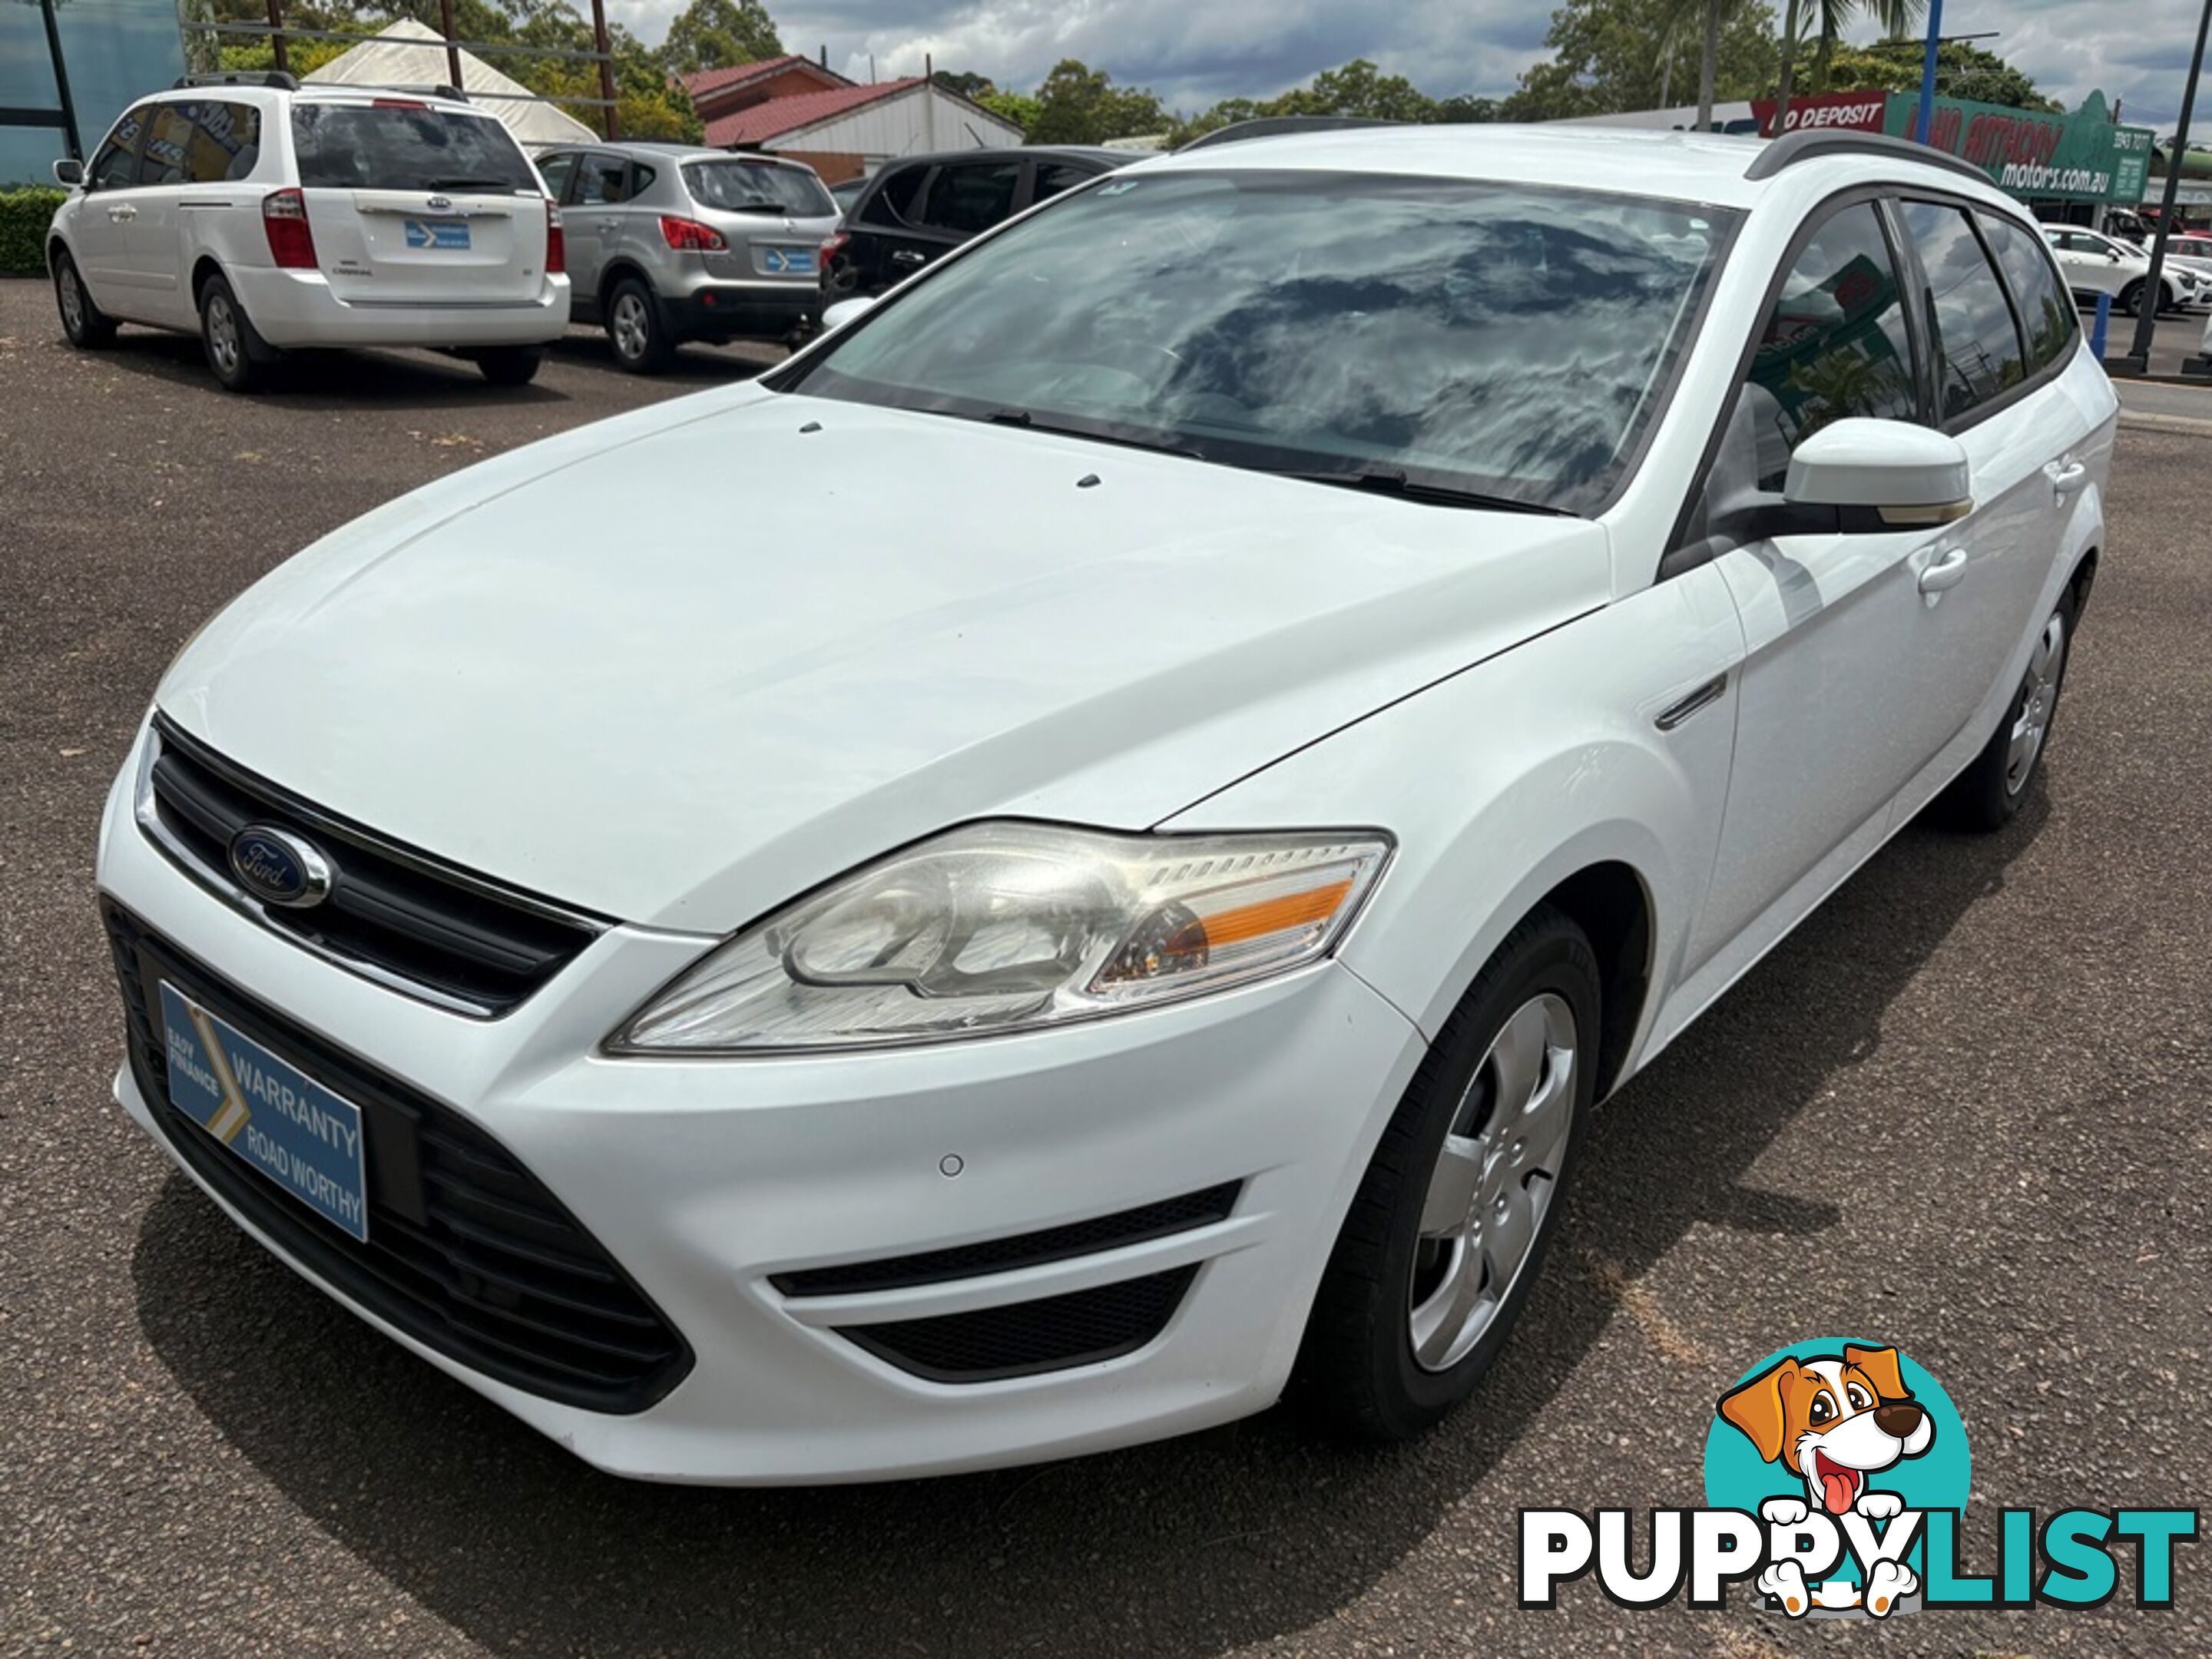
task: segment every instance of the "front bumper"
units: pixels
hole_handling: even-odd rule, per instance
[[[562,337],[568,327],[570,310],[570,281],[564,274],[544,277],[536,299],[498,305],[350,304],[333,294],[321,272],[234,266],[227,274],[254,328],[270,345],[290,349],[402,347],[463,349],[543,344]]]
[[[729,1061],[611,1060],[595,1052],[604,1034],[712,941],[626,927],[611,928],[546,988],[503,1019],[476,1020],[416,1001],[313,957],[214,896],[145,840],[130,810],[135,757],[111,799],[101,836],[101,891],[252,999],[457,1112],[510,1150],[609,1253],[688,1343],[694,1362],[670,1393],[623,1416],[557,1403],[462,1364],[343,1295],[179,1160],[248,1232],[374,1325],[600,1468],[629,1476],[702,1482],[808,1482],[933,1474],[1073,1455],[1207,1426],[1266,1407],[1288,1376],[1313,1291],[1370,1147],[1420,1057],[1419,1036],[1402,1016],[1334,962],[1245,991],[1057,1031],[888,1053]],[[1179,1269],[1194,1272],[1162,1333],[1135,1351],[1095,1364],[989,1382],[933,1382],[893,1364],[839,1330],[1027,1303]],[[1060,1228],[1224,1183],[1238,1183],[1226,1218],[1012,1270],[846,1293],[786,1296],[770,1278]],[[117,1098],[166,1147],[170,1136],[125,1068]]]

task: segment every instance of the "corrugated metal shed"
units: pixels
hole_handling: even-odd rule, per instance
[[[1025,137],[1021,128],[932,84],[918,81],[890,94],[811,125],[781,131],[759,141],[767,150],[853,155],[863,158],[869,167],[901,155],[938,150],[994,148],[1022,144]],[[760,115],[775,107],[763,104],[748,114]]]

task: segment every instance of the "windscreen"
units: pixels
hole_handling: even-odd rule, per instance
[[[397,100],[370,104],[294,103],[292,122],[301,185],[310,187],[434,191],[488,191],[538,195],[541,188],[526,159],[507,131],[495,120]]]
[[[726,211],[772,213],[798,217],[830,217],[839,212],[836,204],[816,175],[796,167],[738,160],[687,163],[681,171],[693,199],[706,207]]]
[[[1063,199],[946,265],[868,317],[783,382],[811,394],[1080,432],[1268,471],[1336,474],[1389,469],[1407,479],[1556,511],[1594,511],[1618,486],[1662,404],[1733,216],[1703,206],[1510,184],[1334,173],[1225,170],[1121,177]]]

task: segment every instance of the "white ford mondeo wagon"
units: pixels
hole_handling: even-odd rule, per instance
[[[242,1228],[378,1328],[605,1469],[670,1480],[813,1481],[957,1470],[1081,1452],[1219,1424],[1291,1395],[1340,1430],[1401,1437],[1437,1420],[1498,1357],[1545,1252],[1589,1115],[1905,823],[1933,803],[1963,825],[2001,826],[2033,785],[2101,542],[2116,404],[2035,226],[1976,173],[1898,143],[1828,131],[1758,142],[1621,131],[1425,127],[1263,139],[1153,161],[1073,192],[973,243],[757,382],[681,398],[518,450],[402,498],[315,544],[218,615],[170,666],[107,806],[98,878],[128,1021],[120,1103]]]

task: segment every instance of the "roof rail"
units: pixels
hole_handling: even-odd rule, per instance
[[[1948,153],[1917,143],[1881,134],[1830,128],[1792,131],[1769,142],[1747,168],[1743,176],[1751,182],[1770,179],[1798,162],[1833,155],[1866,155],[1937,167],[1965,175],[1987,185],[1992,182],[1988,173]]]
[[[295,91],[300,88],[300,81],[288,71],[226,71],[185,75],[174,81],[173,90],[216,85],[258,86]]]
[[[1283,116],[1252,118],[1227,125],[1186,143],[1174,153],[1179,154],[1243,140],[1309,132],[1403,125],[1397,121],[1372,118],[1345,116]]]

